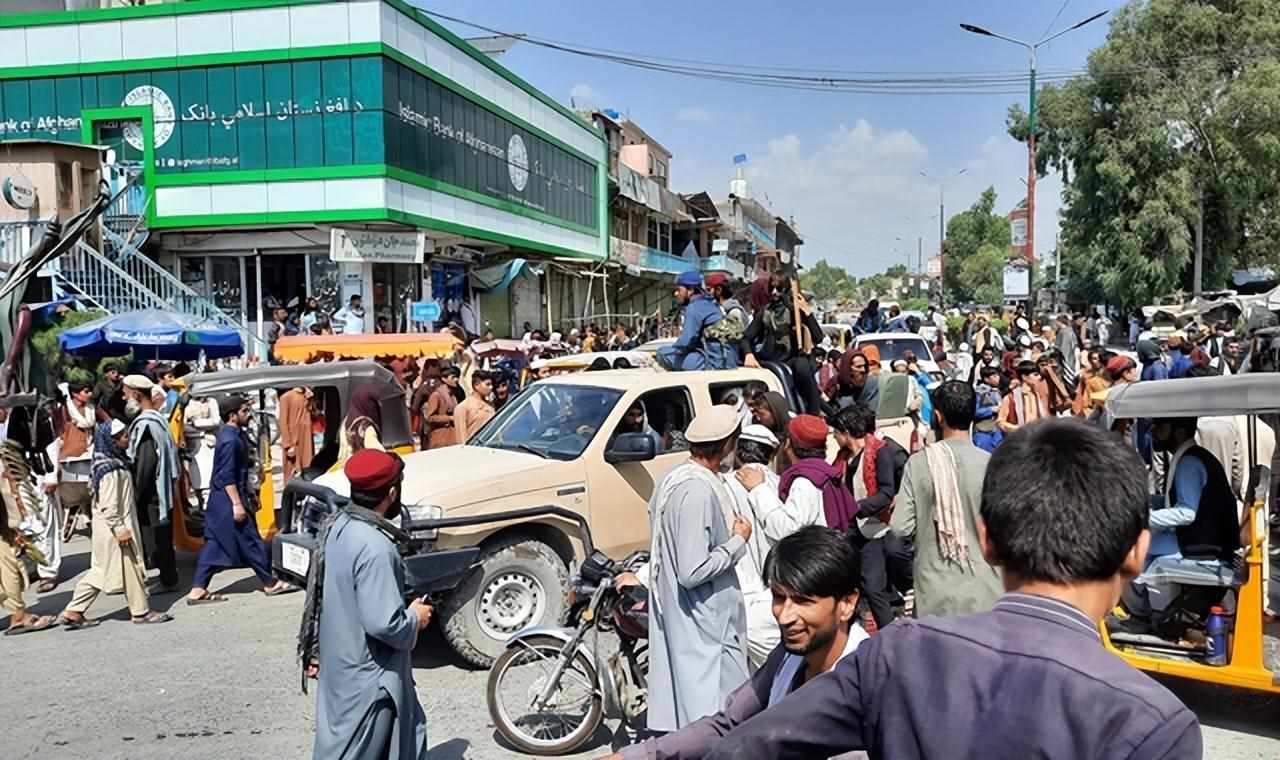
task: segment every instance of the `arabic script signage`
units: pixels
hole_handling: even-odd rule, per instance
[[[408,232],[369,230],[350,230],[334,227],[331,231],[330,259],[335,262],[362,263],[423,264],[427,250],[433,250],[424,232]]]
[[[20,80],[0,81],[0,140],[27,138],[80,142],[84,110],[151,106],[153,134],[144,135],[140,119],[124,119],[115,123],[96,122],[94,139],[111,147],[121,161],[141,161],[148,144],[154,151],[155,170],[161,174],[222,171],[389,165],[466,192],[476,193],[594,230],[598,227],[597,164],[436,80],[380,55]]]

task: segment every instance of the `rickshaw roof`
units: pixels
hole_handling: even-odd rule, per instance
[[[1105,402],[1105,411],[1112,418],[1166,418],[1252,415],[1280,413],[1280,373],[1249,373],[1237,375],[1138,382],[1110,389]]]
[[[372,361],[330,361],[308,364],[286,365],[262,365],[245,369],[191,375],[186,378],[189,394],[197,397],[225,393],[245,392],[268,388],[314,387],[337,386],[345,399],[354,385],[370,380],[383,382],[392,388],[400,389],[395,377],[389,370]]]
[[[372,359],[384,356],[442,358],[450,356],[463,344],[452,333],[391,333],[387,334],[315,335],[281,336],[272,350],[277,358],[285,361],[306,362],[318,357],[332,357],[338,359]]]

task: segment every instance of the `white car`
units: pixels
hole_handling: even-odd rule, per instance
[[[919,368],[935,379],[942,379],[942,373],[934,358],[928,342],[919,334],[908,332],[892,332],[890,333],[871,333],[858,335],[854,340],[854,348],[860,348],[873,344],[879,351],[882,371],[889,372],[893,361],[902,358],[907,350],[915,354]]]

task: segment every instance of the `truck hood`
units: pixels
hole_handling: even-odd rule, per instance
[[[446,511],[475,502],[558,485],[557,480],[572,480],[573,476],[563,471],[574,463],[547,459],[526,452],[467,445],[458,445],[404,455],[405,468],[402,499],[405,504],[428,504],[440,506]],[[350,496],[349,483],[341,469],[321,475],[315,482],[345,496]]]

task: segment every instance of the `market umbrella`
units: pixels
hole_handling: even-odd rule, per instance
[[[244,346],[238,330],[190,315],[155,309],[148,309],[103,317],[63,331],[59,337],[60,348],[70,355],[91,357],[120,356],[131,352],[142,359],[196,360],[202,352],[208,358],[222,358],[244,355]]]

